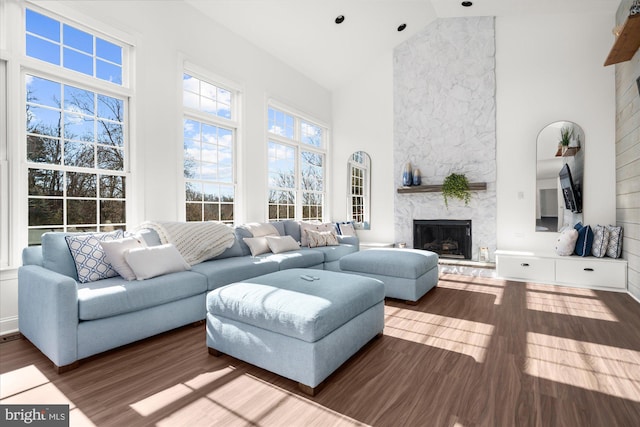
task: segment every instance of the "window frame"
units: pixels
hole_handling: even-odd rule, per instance
[[[370,222],[370,167],[371,169],[370,159],[367,153],[361,150],[355,152],[349,157],[348,166],[348,188],[347,192],[348,196],[347,204],[348,208],[347,214],[349,219],[361,227]],[[357,194],[353,192],[354,188],[353,182],[354,176],[354,171],[355,169],[362,171],[362,185],[359,187],[362,188],[362,194]],[[362,221],[359,221],[354,215],[354,206],[353,201],[354,197],[362,197]],[[356,153],[362,153],[364,162],[359,162],[353,159]]]
[[[187,221],[187,206],[190,202],[187,197],[186,185],[189,179],[185,177],[184,170],[185,157],[184,150],[185,139],[184,134],[184,128],[185,120],[194,120],[202,124],[224,129],[231,131],[232,170],[230,183],[221,181],[197,179],[193,180],[204,184],[231,186],[234,194],[233,207],[233,219],[229,221],[218,219],[222,222],[232,225],[239,223],[240,219],[240,197],[238,189],[238,147],[240,138],[241,126],[242,91],[239,85],[217,76],[203,68],[187,61],[181,61],[180,86],[181,99],[180,106],[182,113],[180,119],[180,127],[182,134],[180,148],[181,169],[180,180],[181,184],[178,199],[182,207],[179,214],[179,219]],[[230,92],[230,118],[207,113],[199,109],[187,107],[184,100],[184,75],[188,75],[200,81]],[[204,199],[198,203],[202,203],[202,221],[206,221],[204,214],[204,208],[207,203]],[[222,203],[218,202],[220,210]]]
[[[330,172],[329,165],[329,127],[318,119],[273,100],[268,100],[266,107],[266,152],[267,165],[266,170],[267,176],[266,217],[268,221],[289,219],[309,221],[316,220],[326,223],[328,216],[329,204],[327,193]],[[294,198],[293,204],[294,208],[294,216],[283,218],[279,216],[281,204],[274,204],[278,213],[277,217],[272,217],[270,212],[272,205],[270,201],[272,191],[280,191],[284,190],[291,191],[284,187],[271,187],[269,163],[271,159],[269,152],[271,142],[294,150],[294,186],[293,190]],[[302,189],[303,174],[303,152],[309,152],[321,156],[323,162],[322,171],[322,191]],[[289,138],[274,132],[270,130],[270,113],[272,109],[293,117],[293,137]],[[305,207],[318,205],[303,205],[303,193],[311,193],[319,195],[322,201],[320,205],[322,212],[320,216],[304,215]],[[318,127],[322,132],[320,144],[317,146],[303,142],[303,123]]]
[[[19,177],[27,177],[31,169],[41,169],[83,173],[94,175],[98,182],[101,175],[120,176],[124,177],[124,195],[121,199],[124,203],[124,223],[118,223],[117,227],[126,229],[132,220],[133,206],[134,201],[131,168],[132,138],[131,123],[133,96],[134,90],[129,84],[133,70],[132,61],[134,53],[134,46],[132,42],[121,37],[102,25],[81,24],[80,16],[73,15],[69,16],[63,11],[58,12],[55,6],[46,9],[30,3],[21,4],[19,59],[15,66],[18,72],[19,90],[19,115],[21,124],[13,135],[18,137],[20,144],[19,157],[12,156],[20,165]],[[34,162],[28,159],[27,129],[25,125],[27,113],[26,80],[29,75],[92,92],[96,96],[103,95],[121,100],[123,104],[122,119],[122,145],[123,161],[122,170],[99,169],[97,162],[91,167],[68,166],[69,165]],[[61,26],[68,25],[97,37],[118,45],[122,50],[122,83],[118,84],[28,56],[26,50],[26,12],[27,8],[59,22]],[[22,247],[32,244],[29,237],[34,229],[61,229],[66,231],[70,225],[64,207],[61,224],[36,226],[30,225],[29,210],[29,201],[33,198],[30,194],[28,180],[22,178],[19,193],[19,198],[21,207],[17,227],[25,229],[17,234]],[[106,231],[112,227],[109,223],[102,223],[100,202],[103,198],[96,187],[96,196],[88,199],[96,201],[96,214],[95,223],[80,226],[80,230],[84,229]],[[62,200],[77,200],[78,198],[66,196],[63,192]],[[62,136],[61,144],[67,139]],[[97,145],[97,139],[91,143]],[[64,105],[59,108],[64,111]]]

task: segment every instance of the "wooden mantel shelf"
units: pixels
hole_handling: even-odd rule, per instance
[[[417,186],[402,187],[397,188],[397,193],[403,194],[410,193],[438,192],[442,192],[442,185],[421,185]],[[480,183],[469,183],[469,189],[472,191],[479,191],[487,189],[487,184],[484,182]]]
[[[623,26],[620,34],[617,38],[604,64],[606,66],[627,61],[633,58],[636,52],[640,47],[640,14],[639,14],[629,16]]]

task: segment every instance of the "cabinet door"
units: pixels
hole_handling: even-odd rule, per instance
[[[585,286],[604,288],[626,289],[626,262],[599,260],[556,260],[556,282]]]
[[[553,282],[555,275],[555,267],[554,260],[550,259],[529,257],[516,257],[500,255],[496,257],[497,266],[497,273],[499,277],[520,280],[527,280],[545,282]]]

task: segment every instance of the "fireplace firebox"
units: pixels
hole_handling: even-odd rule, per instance
[[[471,220],[413,220],[413,245],[414,249],[426,250],[437,253],[442,258],[467,259],[471,260]]]

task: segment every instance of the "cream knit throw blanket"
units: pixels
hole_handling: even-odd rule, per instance
[[[148,221],[141,224],[138,228],[145,228],[155,230],[158,234],[163,244],[171,243],[175,246],[189,265],[194,265],[219,255],[232,246],[235,240],[235,235],[231,227],[219,222],[178,222]]]

